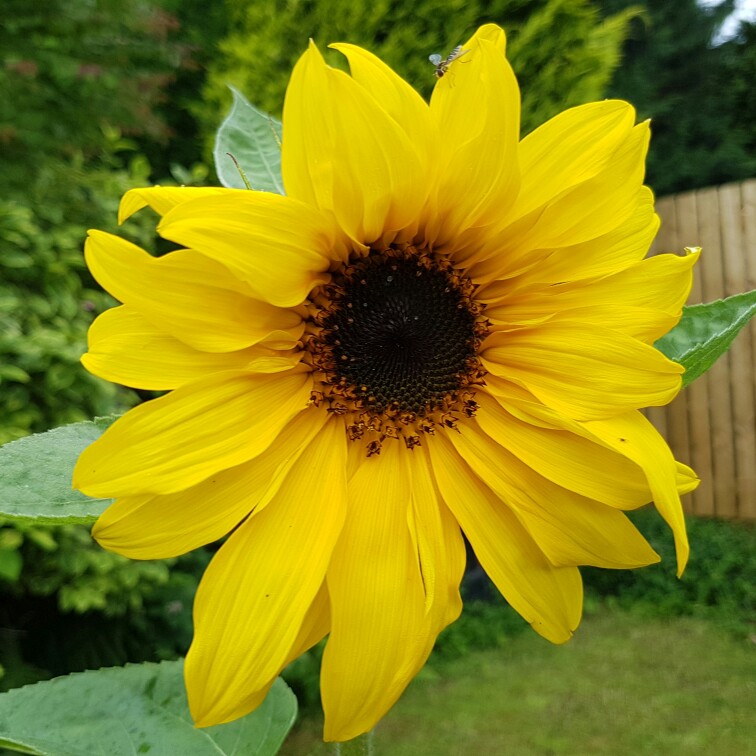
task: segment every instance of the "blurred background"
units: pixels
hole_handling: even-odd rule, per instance
[[[227,84],[234,84],[257,106],[279,117],[288,75],[310,36],[323,48],[331,41],[352,41],[377,53],[427,97],[434,83],[430,53],[447,53],[482,23],[493,21],[507,29],[509,55],[523,91],[523,135],[567,106],[609,97],[628,99],[653,126],[647,181],[656,192],[664,225],[654,251],[674,251],[699,242],[712,251],[692,302],[756,288],[756,2],[675,0],[399,0],[131,0],[0,0],[0,398],[0,443],[70,422],[123,411],[148,396],[92,378],[80,366],[88,324],[113,302],[92,281],[83,264],[82,245],[88,227],[114,231],[118,199],[131,186],[217,184],[211,161],[212,139],[231,102]],[[664,558],[663,564],[631,573],[585,570],[587,621],[567,653],[523,632],[527,627],[495,594],[473,563],[465,580],[466,613],[442,638],[426,670],[384,724],[385,753],[669,753],[756,754],[754,639],[756,635],[756,465],[754,361],[756,336],[753,322],[719,370],[651,418],[706,482],[688,505],[693,556],[683,581],[676,581],[670,536],[652,514],[638,512],[638,524]],[[183,655],[191,639],[191,599],[210,550],[159,563],[126,561],[94,546],[85,527],[31,528],[0,519],[0,690],[80,669]],[[293,665],[286,675],[299,697],[304,716],[283,753],[317,753],[317,650]],[[118,231],[148,249],[154,249],[154,217],[145,211]],[[328,54],[331,65],[343,65],[337,54]]]

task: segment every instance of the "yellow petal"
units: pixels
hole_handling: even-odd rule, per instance
[[[659,309],[628,306],[621,304],[591,306],[560,310],[557,297],[548,315],[543,314],[547,308],[542,304],[525,303],[521,306],[497,306],[486,309],[486,317],[503,330],[513,330],[516,325],[536,325],[548,321],[568,321],[589,324],[598,324],[605,328],[621,332],[635,339],[652,344],[677,324],[681,315],[671,315]]]
[[[429,653],[437,632],[431,615],[426,613],[422,578],[408,523],[412,497],[406,466],[406,450],[395,442],[385,444],[380,457],[363,458],[363,463],[349,483],[349,507],[348,516],[328,570],[327,581],[331,602],[331,633],[324,653],[321,676],[321,691],[325,716],[325,740],[347,740],[371,729],[398,698]]]
[[[348,236],[364,244],[390,243],[399,231],[416,222],[429,188],[420,157],[409,136],[368,90],[343,72],[327,67],[312,42],[292,74],[284,110],[284,134],[285,182],[292,176],[295,194],[325,210],[331,210]],[[300,167],[294,167],[287,151],[302,161]],[[311,173],[310,179],[299,176],[303,169]],[[337,118],[322,115],[322,111],[339,114]]]
[[[287,195],[315,207],[329,210],[333,208],[333,193],[334,171],[333,154],[337,148],[335,136],[335,111],[322,105],[330,90],[327,68],[317,47],[311,39],[307,52],[301,55],[292,72],[286,92],[283,109],[282,176]]]
[[[303,331],[302,318],[295,313],[252,298],[252,291],[220,264],[192,250],[179,250],[156,259],[128,241],[100,231],[91,231],[85,246],[86,261],[94,278],[113,296],[136,310],[156,328],[199,350],[211,352],[235,351],[263,341],[281,348],[290,348],[296,344]]]
[[[683,492],[691,490],[696,487],[698,481],[691,469],[676,462],[669,447],[650,422],[640,412],[628,412],[621,416],[585,423],[586,429],[612,448],[632,460],[642,468],[647,478],[657,509],[672,530],[675,542],[679,577],[683,574],[689,554],[689,550],[684,517],[678,490],[678,481]]]
[[[526,292],[508,297],[499,304],[512,308],[517,313],[532,317],[549,312],[561,312],[574,308],[618,305],[661,310],[672,315],[679,315],[692,285],[692,270],[700,255],[700,251],[682,256],[664,254],[641,260],[616,273],[591,280],[568,281],[560,284],[550,285],[538,290],[532,288]],[[495,304],[492,309],[497,316],[504,313],[498,313]]]
[[[270,375],[259,375],[231,371],[216,374],[179,388],[169,394],[136,407],[114,423],[102,436],[80,455],[74,473],[74,487],[93,497],[114,497],[148,493],[165,494],[184,490],[220,471],[254,458],[268,447],[287,423],[307,406],[310,393],[311,379],[308,373],[294,372]]]
[[[493,333],[484,344],[483,364],[492,374],[526,387],[543,403],[570,418],[581,420],[600,419],[641,407],[667,404],[679,391],[683,369],[650,346],[615,331],[572,322],[555,322],[511,332]]]
[[[344,42],[328,45],[345,55],[348,59],[353,80],[363,87],[403,130],[415,148],[422,165],[422,170],[430,187],[434,185],[433,175],[435,171],[439,136],[435,125],[430,116],[428,105],[418,93],[379,58],[361,47]]]
[[[567,490],[541,476],[469,422],[461,428],[461,434],[452,434],[452,444],[474,472],[513,512],[551,562],[557,566],[587,565],[608,568],[633,568],[658,562],[659,558],[622,512],[618,510]]]
[[[183,491],[157,496],[131,496],[119,499],[102,514],[93,528],[92,535],[105,548],[133,559],[158,559],[177,556],[223,537],[251,512],[262,509],[278,491],[284,479],[312,439],[322,428],[327,418],[326,412],[308,411],[299,414],[286,425],[268,449],[253,460],[219,472]]]
[[[215,353],[199,351],[157,329],[133,308],[123,306],[113,308],[98,316],[88,331],[89,351],[81,357],[82,363],[89,372],[102,378],[127,386],[149,390],[169,390],[212,373],[228,370],[239,370],[252,365],[263,356],[270,362],[277,362],[279,371],[290,369],[298,363],[299,355],[278,353],[259,347],[253,347],[232,352]]]
[[[247,284],[257,297],[280,307],[292,307],[302,303],[314,286],[327,280],[326,271],[331,261],[340,255],[336,229],[325,214],[292,198],[261,192],[246,191],[238,195],[221,195],[184,203],[168,213],[158,226],[159,233],[165,238],[191,248],[221,263]]]
[[[660,255],[637,262],[614,274],[591,280],[568,281],[539,288],[532,287],[505,297],[486,308],[486,317],[495,323],[510,324],[536,322],[545,316],[594,324],[619,331],[651,344],[678,323],[692,284],[692,267],[700,256],[698,252],[681,257],[672,255]]]
[[[258,692],[280,671],[297,641],[307,612],[321,590],[332,551],[344,523],[347,502],[346,485],[346,440],[343,423],[331,421],[302,454],[267,507],[244,522],[214,556],[201,581],[194,604],[195,636],[186,658],[185,673],[190,710],[197,726],[204,727],[230,721],[246,714],[259,703]]]
[[[644,122],[634,127],[627,138],[612,156],[610,163],[602,172],[561,195],[546,207],[534,229],[528,236],[527,244],[535,248],[548,248],[573,245],[596,237],[612,230],[629,217],[635,209],[638,195],[643,178],[650,134],[649,122]]]
[[[228,189],[217,187],[166,187],[156,186],[154,187],[131,189],[124,194],[119,205],[118,220],[119,224],[123,223],[136,212],[148,206],[161,216],[166,214],[170,209],[190,200],[225,193],[236,193],[241,190]]]
[[[679,496],[695,489],[701,481],[691,468],[675,460],[664,440],[644,416],[637,412],[632,412],[604,420],[578,423],[562,416],[538,402],[529,392],[499,379],[490,376],[487,380],[488,388],[506,407],[527,422],[547,428],[562,427],[595,442],[603,443],[610,449],[621,454],[639,466],[648,481],[650,498],[656,500],[657,508],[673,530],[678,558],[678,575],[682,574],[689,552],[685,527]]]
[[[341,71],[328,69],[330,99],[321,106],[338,109],[339,117],[336,121],[336,151],[333,159],[334,169],[333,210],[342,228],[353,238],[366,244],[390,243],[398,232],[415,223],[429,191],[429,184],[416,149],[404,131],[365,89]]]
[[[573,567],[554,567],[507,506],[473,474],[446,437],[438,436],[429,443],[434,472],[441,494],[462,528],[483,568],[507,600],[539,634],[558,644],[568,640],[579,623],[582,609],[582,584],[578,570]]]
[[[700,480],[695,472],[688,466],[676,460],[676,486],[679,494],[683,494],[688,493],[696,489],[700,483]]]
[[[281,669],[300,656],[323,639],[330,629],[330,600],[325,579],[306,614],[298,635]]]
[[[659,309],[636,307],[620,305],[602,305],[594,307],[577,308],[561,315],[560,318],[591,324],[599,323],[605,327],[618,331],[643,342],[652,345],[679,322],[682,310],[676,316]]]
[[[510,213],[512,219],[521,217],[551,201],[568,189],[594,177],[609,165],[616,150],[629,135],[635,120],[635,112],[630,104],[619,100],[607,100],[586,104],[563,111],[527,135],[519,144],[518,157],[522,173],[521,191]]]
[[[430,111],[441,136],[437,198],[439,216],[437,230],[428,233],[434,236],[437,245],[457,236],[467,228],[487,225],[499,220],[515,200],[520,182],[517,157],[520,123],[520,95],[516,79],[504,53],[503,32],[492,24],[480,29],[463,47],[467,52],[451,64],[448,73],[436,83],[430,105]]]
[[[597,278],[617,272],[643,259],[647,253],[659,227],[659,219],[654,210],[654,198],[650,188],[643,186],[638,192],[634,211],[629,218],[612,231],[581,244],[556,249],[542,260],[514,279],[496,280],[478,292],[481,301],[495,301],[515,291],[572,281]]]
[[[438,632],[453,621],[461,614],[462,604],[459,589],[465,566],[465,547],[459,527],[438,492],[432,472],[432,466],[426,447],[420,447],[408,455],[407,461],[411,484],[412,505],[409,514],[409,526],[419,563],[425,595],[425,613],[433,611],[438,618]]]
[[[281,671],[291,662],[317,643],[327,634],[329,626],[329,607],[327,590],[324,583],[305,616],[296,639],[285,661],[276,674],[256,691],[244,691],[244,710],[250,712],[256,709],[265,699],[270,689]],[[194,684],[194,680],[187,677],[185,668],[185,682],[187,690]]]
[[[560,428],[545,428],[521,420],[509,413],[492,396],[480,391],[476,396],[479,408],[476,418],[479,426],[489,437],[513,454],[524,464],[556,484],[584,496],[622,508],[636,508],[650,502],[650,491],[645,477],[640,469],[622,455],[584,437]]]
[[[501,230],[491,235],[485,250],[479,254],[480,261],[470,265],[470,275],[477,281],[483,283],[511,275],[520,269],[527,269],[529,260],[537,252],[535,260],[540,260],[542,251],[581,244],[613,231],[630,218],[637,208],[638,194],[642,183],[649,138],[648,121],[636,126],[618,148],[605,168],[594,176],[564,191],[545,206],[502,226]]]

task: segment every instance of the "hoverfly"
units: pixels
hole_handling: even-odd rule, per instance
[[[448,72],[449,68],[453,62],[469,52],[467,49],[463,50],[461,45],[457,45],[445,59],[440,54],[436,53],[429,56],[429,60],[435,67],[434,75],[440,79]]]

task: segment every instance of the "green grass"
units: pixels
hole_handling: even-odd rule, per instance
[[[557,648],[531,633],[516,635],[501,648],[478,652],[425,669],[378,727],[375,736],[375,756],[503,756],[592,755],[610,756],[714,754],[721,756],[756,755],[756,649],[752,641],[736,637],[709,621],[687,617],[662,620],[606,610],[585,620],[572,642]],[[299,722],[281,749],[282,756],[318,756],[332,751],[320,741],[322,720],[310,715]]]

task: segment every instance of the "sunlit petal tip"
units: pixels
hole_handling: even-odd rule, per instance
[[[143,194],[139,189],[131,189],[124,194],[119,204],[118,213],[118,225],[122,224],[135,213],[147,206],[147,201],[144,199]]]
[[[436,134],[432,131],[427,104],[415,89],[379,58],[363,48],[349,43],[333,43],[328,46],[342,53],[349,62],[352,78],[371,93],[379,105],[389,113],[403,128],[419,152],[428,151],[428,160],[437,157],[433,152],[437,147]]]
[[[492,23],[488,23],[478,28],[468,42],[464,46],[466,47],[472,45],[475,41],[485,40],[491,43],[502,53],[506,53],[506,35],[503,29],[499,26]]]
[[[693,491],[700,485],[701,481],[697,474],[688,466],[676,461],[676,485],[678,494],[682,495]]]
[[[678,579],[682,578],[688,562],[690,554],[690,547],[686,533],[675,532],[675,541],[677,568],[676,575]]]
[[[119,237],[104,231],[97,229],[89,229],[87,232],[87,237],[85,241],[85,252],[88,245],[101,245],[108,239],[120,241]]]
[[[650,140],[651,130],[651,122],[649,118],[645,120],[640,122],[634,127],[642,134],[643,134],[646,141]]]
[[[323,67],[327,67],[327,65],[320,50],[315,41],[311,38],[309,38],[307,51],[303,54],[307,55],[309,60],[314,64],[322,65]]]

